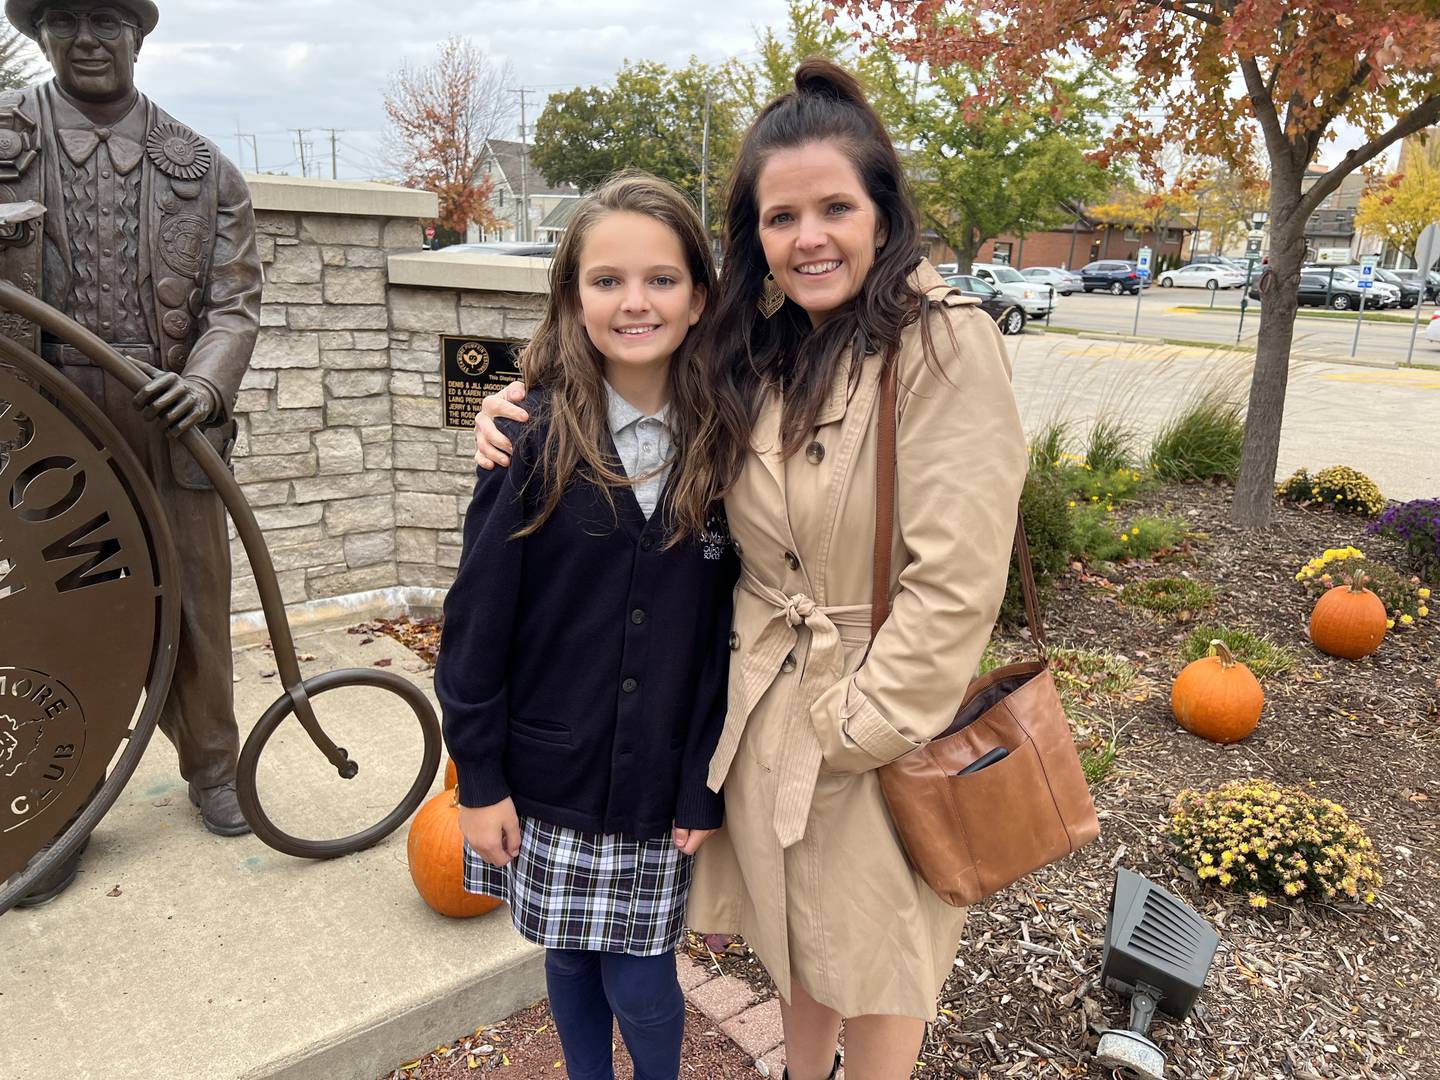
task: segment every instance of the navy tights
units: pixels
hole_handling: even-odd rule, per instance
[[[678,983],[673,952],[644,957],[585,950],[546,949],[545,966],[550,1005],[558,1030],[570,1080],[613,1080],[612,1023],[616,1019],[634,1065],[635,1080],[675,1080],[678,1074],[685,1012],[684,999]]]

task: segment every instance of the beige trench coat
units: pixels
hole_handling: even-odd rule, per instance
[[[898,469],[891,614],[866,656],[872,586],[879,356],[868,356],[852,390],[848,363],[841,364],[809,448],[785,460],[779,454],[781,402],[777,393],[760,410],[749,459],[726,507],[745,571],[736,598],[726,725],[711,766],[709,786],[726,793],[726,824],[699,852],[686,922],[697,931],[743,933],[788,1001],[792,977],[815,999],[847,1016],[880,1014],[935,1018],[936,1000],[957,950],[966,911],[945,905],[908,866],[884,803],[875,769],[941,732],[950,723],[990,636],[1003,594],[1028,451],[1010,385],[1010,360],[993,322],[969,298],[950,292],[927,262],[916,273],[917,283],[946,304],[931,315],[941,375],[923,359],[918,324],[903,332],[899,360]]]

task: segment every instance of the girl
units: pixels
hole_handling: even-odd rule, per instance
[[[767,104],[741,142],[727,198],[726,259],[707,356],[713,367],[708,400],[720,418],[728,519],[744,564],[731,640],[729,716],[710,771],[711,786],[725,785],[726,823],[698,861],[688,920],[695,929],[739,931],[764,963],[781,996],[789,1080],[818,1080],[835,1072],[837,1032],[844,1021],[847,1073],[855,1080],[906,1080],[959,943],[966,912],[946,906],[909,866],[883,799],[876,770],[942,732],[953,719],[990,635],[1003,596],[1026,460],[1026,443],[1011,389],[1009,358],[993,323],[968,299],[948,288],[927,260],[895,146],[852,76],[829,61],[810,60],[797,69],[794,89]],[[881,376],[888,370],[898,379],[896,483],[888,618],[870,642]],[[476,457],[503,463],[508,442],[479,422]],[[490,414],[514,416],[514,406],[497,399],[485,405]]]
[[[466,521],[461,565],[448,598],[435,687],[443,708],[445,741],[457,765],[468,889],[508,901],[517,932],[544,948],[549,997],[572,1080],[612,1080],[611,1023],[617,1018],[639,1080],[673,1080],[678,1071],[685,1008],[674,965],[696,849],[722,821],[722,800],[706,787],[707,767],[725,717],[725,648],[737,565],[716,500],[718,488],[691,333],[716,282],[704,231],[692,206],[678,190],[650,176],[631,173],[613,179],[583,201],[554,257],[547,310],[521,364],[534,390],[524,402],[534,422],[515,436],[515,465],[504,472],[480,473]]]

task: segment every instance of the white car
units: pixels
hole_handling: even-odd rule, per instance
[[[1083,278],[1078,273],[1057,267],[1038,266],[1021,269],[1021,275],[1038,285],[1052,285],[1060,295],[1065,296],[1083,289]]]
[[[1058,289],[1030,281],[1014,268],[1006,265],[991,263],[974,263],[970,273],[1020,304],[1030,318],[1043,318],[1053,312],[1058,304]]]
[[[1162,287],[1177,287],[1204,288],[1212,291],[1223,288],[1238,288],[1245,284],[1245,274],[1230,267],[1214,263],[1188,265],[1166,271],[1159,275],[1158,284]]]
[[[1427,340],[1440,344],[1440,311],[1434,311],[1431,316],[1425,332],[1425,336]]]
[[[1383,308],[1399,306],[1401,298],[1399,289],[1379,279],[1372,279],[1372,286],[1368,291],[1370,295],[1366,302],[1366,307]],[[1362,279],[1359,269],[1349,266],[1340,266],[1333,269],[1335,281],[1355,285]],[[1331,267],[1315,265],[1303,268],[1323,273],[1328,273]]]

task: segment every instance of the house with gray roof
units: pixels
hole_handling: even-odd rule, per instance
[[[489,207],[502,222],[498,229],[485,230],[477,239],[487,241],[557,241],[580,194],[579,190],[569,182],[551,186],[529,160],[526,145],[518,141],[490,139],[486,144],[482,174],[488,176],[493,185]],[[558,228],[553,222],[563,219]]]

